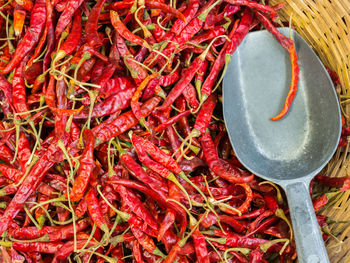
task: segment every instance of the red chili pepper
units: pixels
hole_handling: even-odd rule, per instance
[[[247,0],[226,0],[224,1],[233,5],[241,5],[258,10],[260,12],[262,12],[271,15],[271,18],[274,19],[277,17],[277,13],[276,13],[275,9],[267,5],[262,4]]]
[[[0,171],[1,175],[2,175],[11,180],[17,182],[21,179],[22,175],[22,172],[19,170],[15,168],[12,168],[4,164],[0,164]]]
[[[166,4],[156,1],[149,0],[145,0],[145,6],[149,8],[155,9],[159,9],[163,11],[164,12],[169,13],[173,15],[179,19],[184,20],[182,21],[186,22],[186,17],[180,12],[176,9]]]
[[[198,100],[197,99],[197,94],[195,89],[193,85],[191,84],[190,84],[184,89],[183,93],[183,97],[184,96],[188,104],[189,105],[190,105],[192,109],[197,109],[200,104]]]
[[[77,206],[75,210],[75,213],[78,218],[82,217],[87,211],[87,207],[86,203],[84,199],[82,199]]]
[[[96,48],[100,47],[102,44],[102,42],[99,36],[97,31],[98,27],[98,21],[100,14],[102,8],[106,1],[107,0],[98,0],[96,4],[92,9],[88,18],[87,23],[86,21],[85,32],[86,38],[88,42],[91,47]]]
[[[41,206],[43,207],[39,207],[35,209],[35,218],[37,221],[40,227],[42,227],[44,224],[46,219],[46,215],[45,210],[47,210],[49,206],[49,203],[47,203],[43,205]],[[37,200],[38,198],[37,202],[40,203],[44,202],[50,199],[50,197],[42,194],[39,194]]]
[[[140,165],[128,154],[121,154],[120,158],[126,166],[133,174],[136,178],[137,178],[142,182],[146,184],[152,189],[158,193],[159,195],[163,197],[163,193],[167,193],[168,189],[166,184],[162,183],[164,182],[148,175]],[[164,197],[166,200],[165,196]]]
[[[119,185],[114,187],[117,192],[118,192],[122,199],[125,203],[132,211],[146,222],[152,229],[157,230],[158,230],[158,225],[154,218],[149,212],[138,197],[130,190],[129,190],[123,186]]]
[[[65,260],[74,250],[74,241],[69,241],[65,243],[64,244],[64,245],[56,252],[52,261],[54,263],[60,262],[57,260]],[[97,243],[97,241],[91,240],[86,237],[87,238],[77,240],[77,249],[82,249],[83,247],[88,248],[96,245]]]
[[[117,11],[125,9],[130,9],[134,3],[134,1],[132,0],[126,0],[122,1],[114,2],[110,4],[109,4],[108,8],[113,10]]]
[[[144,117],[141,112],[140,106],[139,103],[139,99],[141,96],[142,91],[146,88],[147,84],[153,79],[157,77],[159,75],[156,73],[146,77],[137,88],[135,92],[132,97],[131,101],[131,105],[132,111],[137,119],[139,120]]]
[[[267,262],[264,258],[263,260],[263,254],[261,250],[259,249],[261,248],[257,248],[253,250],[252,250],[249,255],[249,262],[252,263],[267,263],[268,261]]]
[[[166,122],[161,124],[155,128],[155,131],[158,132],[162,132],[163,130],[171,125],[172,125],[177,122],[181,119],[186,117],[192,112],[189,110],[185,111],[184,111],[173,117],[168,119]]]
[[[171,90],[164,102],[158,109],[159,111],[163,111],[165,110],[173,104],[175,100],[179,97],[186,87],[189,85],[196,73],[200,68],[204,60],[207,53],[207,50],[204,52],[194,60],[190,66],[184,73],[180,79]]]
[[[316,212],[326,205],[327,204],[329,200],[327,194],[324,194],[322,195],[317,198],[313,200],[313,205],[315,212]]]
[[[47,27],[45,27],[40,39],[39,40],[37,45],[34,51],[33,57],[32,55],[27,63],[27,67],[31,67],[32,66],[34,61],[40,54],[46,42],[47,34]]]
[[[120,35],[127,40],[138,45],[140,45],[146,47],[146,48],[150,48],[147,42],[147,41],[136,35],[135,35],[128,30],[128,29],[120,19],[118,13],[115,11],[110,11],[110,16],[111,22],[113,26]]]
[[[256,12],[257,17],[264,26],[276,39],[281,45],[284,48],[289,52],[291,61],[292,69],[292,75],[290,87],[284,106],[281,112],[275,116],[270,119],[274,121],[283,118],[288,111],[293,101],[296,94],[298,88],[299,74],[299,70],[298,59],[293,40],[289,39],[278,31],[274,26],[271,21],[262,14],[260,12]]]
[[[325,176],[321,174],[319,174],[315,176],[315,180],[327,186],[332,187],[341,188],[344,184],[345,181],[349,178],[348,176],[340,177],[333,177]]]
[[[45,226],[38,230],[36,227],[31,227],[19,228],[14,230],[10,232],[10,236],[16,239],[25,240],[40,239],[44,242],[52,242],[64,240],[74,236],[74,228],[72,224],[65,226]],[[85,229],[89,226],[89,220],[84,219],[76,222],[76,230],[79,232]]]
[[[233,233],[229,233],[225,234],[219,230],[214,230],[215,235],[220,236],[222,237],[220,238],[215,239],[216,242],[223,245],[231,247],[242,247],[251,249],[255,249],[259,247],[259,245],[263,244],[267,242],[267,240],[259,238],[254,238],[241,236],[232,232]],[[270,253],[271,252],[278,252],[282,249],[282,245],[278,243],[273,245],[269,248]]]
[[[45,98],[46,103],[50,109],[55,115],[62,116],[66,116],[73,115],[79,112],[82,109],[65,109],[57,108],[56,105],[54,88],[55,84],[55,80],[53,75],[50,75],[50,78],[48,86],[46,91]]]
[[[228,4],[227,4],[224,9],[221,13],[215,15],[209,14],[207,19],[206,20],[204,25],[204,29],[213,29],[215,25],[216,24],[221,22],[224,18],[229,17],[236,13],[240,10],[240,6],[236,6]],[[209,19],[210,16],[213,19]]]
[[[95,194],[93,189],[91,188],[87,193],[84,198],[84,199],[86,203],[89,214],[96,226],[106,233],[109,233],[109,229],[108,224],[107,222],[103,216],[98,200]]]
[[[74,16],[73,22],[72,29],[68,37],[62,45],[57,53],[55,58],[57,61],[65,57],[66,56],[71,55],[78,45],[81,38],[81,12],[77,11]]]
[[[265,194],[264,197],[265,203],[269,211],[272,211],[270,212],[275,213],[278,208],[279,208],[278,204],[277,199],[274,195],[270,194]]]
[[[182,172],[182,171],[178,163],[170,156],[160,149],[158,147],[147,140],[134,134],[133,134],[132,138],[132,142],[137,145],[141,146],[142,144],[143,149],[155,160],[176,174],[178,174]]]
[[[42,180],[46,173],[52,166],[55,162],[52,162],[52,158],[55,153],[58,149],[57,144],[57,140],[55,140],[46,151],[44,155],[37,161],[33,167],[20,186],[17,192],[6,209],[5,212],[1,218],[0,233],[1,234],[7,229],[12,220],[19,212],[21,208],[26,200],[36,189],[39,184]]]
[[[253,22],[253,17],[250,11],[246,9],[243,14],[243,16],[238,26],[234,26],[229,35],[230,42],[226,42],[215,61],[215,62],[209,74],[203,84],[201,90],[201,99],[204,100],[211,95],[212,87],[217,78],[220,71],[221,71],[225,64],[227,65],[229,62],[233,53],[242,41],[249,31],[251,26]]]
[[[28,11],[32,11],[33,7],[33,2],[30,0],[16,0],[16,3],[22,7],[26,10]]]
[[[128,221],[130,227],[133,234],[144,249],[152,254],[164,257],[164,255],[156,246],[151,238],[144,233],[143,233],[141,229],[143,222],[135,216],[132,215]]]
[[[21,35],[23,28],[25,20],[26,12],[26,10],[20,5],[16,4],[16,6],[14,10],[14,14],[13,15],[14,19],[13,24],[14,22],[14,28],[15,34],[18,38]]]
[[[214,144],[209,133],[206,132],[200,139],[200,140],[204,155],[204,158],[210,169],[218,176],[232,183],[245,183],[253,180],[254,175],[247,176],[243,176],[239,169],[219,158],[217,151],[214,146]]]
[[[57,23],[55,31],[56,37],[57,38],[58,38],[67,26],[71,20],[73,16],[76,11],[80,6],[83,2],[83,0],[77,0],[79,1],[73,0],[68,0],[64,9]]]
[[[208,253],[207,244],[207,243],[204,236],[203,236],[199,230],[199,228],[193,220],[192,221],[190,216],[190,228],[192,232],[194,230],[192,237],[194,244],[196,254],[198,262],[204,262],[208,263],[210,262]]]
[[[190,0],[188,5],[186,9],[183,14],[185,18],[185,20],[179,19],[175,21],[172,27],[170,32],[176,35],[180,34],[181,32],[185,27],[187,25],[189,21],[191,21],[197,12],[199,7],[199,1],[197,0]]]
[[[112,114],[116,112],[124,109],[128,107],[130,104],[131,99],[135,91],[135,88],[131,87],[131,88],[124,90],[123,90],[108,97],[103,101],[99,103],[96,104],[92,113],[91,114],[91,118],[96,118],[101,117]],[[89,107],[87,107],[73,117],[75,118],[73,119],[87,119],[89,115],[89,111],[90,111]]]
[[[92,129],[96,141],[95,144],[100,144],[108,140],[125,132],[138,123],[138,121],[133,114],[131,110],[119,116],[119,117],[114,120],[110,122],[106,121],[97,126]],[[143,116],[149,115],[153,109],[157,106],[161,99],[159,97],[155,97],[145,102],[141,107],[141,112]]]
[[[79,201],[83,196],[88,186],[89,180],[92,173],[93,168],[94,164],[93,159],[93,151],[95,142],[94,137],[91,131],[92,130],[84,130],[84,139],[86,143],[82,156],[79,161],[80,163],[78,174],[79,175],[75,178],[73,186],[71,191],[69,194],[70,200],[75,201]]]
[[[19,137],[18,146],[18,160],[22,171],[25,172],[29,164],[27,163],[29,160],[31,155],[31,151],[28,140],[23,132],[21,132]],[[17,181],[16,179],[15,181]]]
[[[13,242],[12,244],[13,248],[19,251],[24,252],[38,252],[43,253],[54,254],[60,250],[63,247],[64,243],[60,242],[52,242],[48,243],[42,242],[22,243],[18,242]]]
[[[133,257],[134,257],[136,262],[143,263],[144,263],[144,261],[142,257],[141,247],[139,242],[136,240],[132,242],[132,251]]]
[[[132,60],[133,57],[127,47],[123,38],[118,34],[116,36],[116,40],[117,46],[121,56],[125,59],[124,63],[126,63],[126,65],[130,72],[132,77],[138,85],[142,82],[142,80],[146,78],[148,75],[146,71]]]
[[[0,89],[3,93],[5,97],[4,102],[5,103],[7,103],[9,108],[8,111],[12,110],[14,108],[13,105],[12,91],[12,87],[10,83],[8,82],[4,76],[0,75]],[[5,112],[4,113],[5,115]]]
[[[12,71],[15,67],[19,65],[25,56],[33,49],[35,45],[38,41],[45,24],[46,20],[46,9],[45,0],[36,0],[33,8],[31,12],[30,26],[27,30],[24,36],[18,45],[16,49],[13,57],[4,69],[2,69],[1,74],[7,74]]]
[[[205,227],[203,228],[208,228],[220,221],[220,223],[224,223],[227,224],[235,230],[235,232],[241,233],[246,230],[245,229],[244,225],[242,225],[239,221],[235,219],[231,216],[227,215],[219,215],[219,219],[215,214],[211,213],[209,213],[201,222],[201,226]]]
[[[166,233],[174,223],[176,218],[176,215],[174,210],[170,208],[169,207],[166,211],[165,215],[161,224],[160,227],[158,235],[158,241],[162,239]],[[174,199],[172,200],[180,201],[181,197],[181,193],[179,189],[174,183],[170,182],[168,183],[169,187],[169,198]],[[185,230],[184,224],[181,225],[181,231],[179,232],[183,233]],[[186,218],[186,214],[184,217]]]
[[[24,79],[23,74],[24,76],[24,69],[26,64],[26,60],[25,60],[21,62],[21,63],[16,69],[13,78],[12,96],[13,100],[13,104],[16,111],[16,112],[22,114],[19,114],[19,118],[23,118],[23,119],[29,116],[29,112],[28,114],[29,108],[26,101],[26,96]]]

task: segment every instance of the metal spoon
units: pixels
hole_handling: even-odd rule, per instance
[[[339,140],[341,129],[341,117],[337,96],[331,80],[326,70],[312,49],[296,31],[291,30],[291,35],[295,42],[299,60],[300,72],[300,80],[297,94],[291,108],[285,117],[278,121],[271,121],[270,118],[278,114],[282,108],[288,91],[291,77],[291,69],[289,55],[267,31],[259,31],[248,34],[233,56],[224,79],[223,90],[224,118],[232,145],[238,158],[245,167],[258,176],[281,185],[286,192],[295,236],[299,262],[316,263],[325,263],[329,261],[308,190],[310,181],[327,163],[336,150]],[[290,32],[288,28],[283,28],[279,31],[288,37]]]

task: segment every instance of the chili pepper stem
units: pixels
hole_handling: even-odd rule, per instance
[[[275,215],[280,218],[286,222],[290,229],[290,240],[294,239],[293,238],[293,229],[291,224],[289,220],[286,216],[284,212],[281,208],[280,208],[276,210]]]
[[[119,243],[121,243],[125,240],[124,239],[123,235],[120,235],[112,237],[109,241],[113,246],[115,246]]]
[[[39,238],[30,240],[18,239],[16,239],[10,236],[9,239],[13,242],[21,242],[25,243],[40,242],[50,242],[50,239],[48,235],[46,233],[45,235]]]
[[[217,1],[206,10],[201,14],[197,17],[202,21],[205,21],[206,19],[206,18],[212,9],[220,3],[223,1],[221,0],[219,0]]]
[[[12,242],[10,241],[6,241],[0,240],[0,246],[6,247],[10,247],[8,248],[12,247]]]
[[[186,175],[183,171],[181,172],[177,175],[188,183],[203,197],[206,202],[208,202],[208,200],[204,193],[200,190],[198,186],[193,183]]]
[[[180,148],[176,151],[182,150],[182,154],[183,153],[188,149],[190,148],[188,145],[186,150],[184,150],[184,148],[187,142],[192,140],[192,139],[200,136],[200,131],[195,129],[193,129],[189,135],[185,138],[181,144]],[[174,155],[176,153],[175,151]]]
[[[115,208],[107,199],[102,193],[101,189],[100,191],[101,185],[97,185],[96,190],[97,188],[97,190],[100,195],[113,211],[125,222],[127,222],[130,218],[130,214],[129,214],[125,212],[123,212]]]
[[[289,244],[290,240],[288,239],[274,239],[276,240],[272,240],[267,242],[260,245],[259,246],[261,250],[265,253],[266,253],[269,248],[273,245],[278,243],[283,242],[285,243],[280,252],[279,253],[281,256],[283,253],[283,252],[288,244]]]
[[[217,238],[205,237],[205,239],[216,242],[223,245],[226,243],[226,238],[222,237],[221,238]]]
[[[212,91],[213,94],[217,89],[221,83],[224,77],[227,70],[228,64],[230,63],[232,56],[231,54],[226,54],[225,57],[225,65],[219,80],[217,82],[215,87]]]
[[[173,173],[170,173],[167,178],[167,179],[171,181],[178,186],[185,195],[188,200],[190,208],[188,209],[192,209],[192,204],[191,199],[189,195],[183,186],[182,186]]]
[[[160,248],[157,248],[151,253],[158,256],[164,259],[166,258],[166,255],[160,250],[158,249]]]
[[[207,214],[207,213],[208,212],[204,213],[198,221],[192,216],[190,216],[190,222],[192,219],[192,223],[194,226],[192,230],[191,230],[189,234],[178,242],[179,246],[182,247],[186,244],[187,240],[190,238],[197,228],[203,219]],[[191,225],[191,222],[190,223]]]

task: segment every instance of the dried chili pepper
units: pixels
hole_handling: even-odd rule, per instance
[[[45,0],[36,0],[31,13],[30,27],[25,33],[25,34],[21,41],[18,45],[16,49],[13,57],[4,69],[2,69],[1,74],[7,74],[15,68],[29,52],[33,49],[35,45],[38,41],[41,33],[44,27],[46,20],[46,7]]]

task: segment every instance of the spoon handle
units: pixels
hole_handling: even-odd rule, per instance
[[[308,183],[300,182],[290,184],[285,187],[291,216],[295,239],[299,263],[330,263],[327,253],[318,223],[316,217],[308,189]]]

